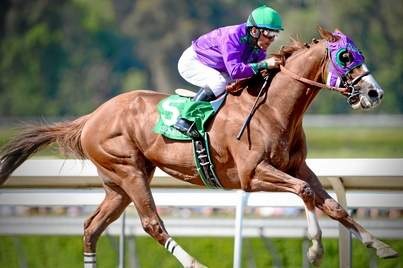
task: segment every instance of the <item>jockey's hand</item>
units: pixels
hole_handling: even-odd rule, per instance
[[[260,70],[260,73],[262,77],[265,77],[269,75],[269,73],[268,69],[264,69]]]
[[[268,58],[262,61],[266,62],[265,63],[267,67],[267,69],[278,69],[280,65],[282,62],[282,60],[280,58],[276,57],[271,57],[269,58]]]

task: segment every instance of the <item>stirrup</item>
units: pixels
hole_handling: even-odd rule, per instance
[[[202,138],[202,137],[199,131],[198,131],[196,127],[195,122],[192,122],[183,118],[179,118],[177,122],[173,125],[173,127],[185,135],[197,140]]]

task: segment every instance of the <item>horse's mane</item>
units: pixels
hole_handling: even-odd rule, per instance
[[[279,51],[270,55],[277,57],[281,59],[283,65],[285,64],[288,58],[292,56],[295,52],[299,51],[305,48],[309,48],[310,45],[293,38],[291,38],[289,43],[281,47]],[[253,85],[257,83],[262,83],[262,73],[253,76],[249,78],[238,80],[232,83],[227,86],[227,91],[231,93],[241,92],[241,90],[248,86]],[[278,71],[279,70],[269,70],[269,74],[271,80]],[[316,43],[318,40],[313,40],[312,42]]]
[[[301,50],[301,49],[309,47],[309,45],[298,40],[293,38],[291,38],[289,43],[286,45],[282,46],[278,52],[276,53],[272,53],[271,55],[276,57],[280,57],[285,65],[286,60],[297,51]]]

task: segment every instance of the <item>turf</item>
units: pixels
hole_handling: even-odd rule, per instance
[[[307,128],[306,133],[308,148],[308,157],[311,158],[403,158],[403,128]]]
[[[20,267],[41,268],[54,267],[61,268],[82,267],[82,238],[77,236],[20,236],[16,237],[8,236],[0,236],[0,267],[16,268]],[[274,267],[274,259],[281,263],[283,267],[302,267],[303,253],[302,249],[303,239],[270,239],[274,251],[269,251],[265,246],[263,240],[256,238],[246,238],[243,244],[243,267]],[[188,237],[186,238],[175,238],[179,244],[208,267],[232,267],[233,238],[194,238]],[[148,268],[157,267],[171,268],[182,267],[168,252],[149,237],[140,237],[135,239],[136,251],[135,255],[138,259],[139,266]],[[361,245],[358,241],[353,240],[353,267],[370,267],[371,258],[376,262],[379,268],[398,268],[403,266],[400,258],[384,260],[376,258],[371,251]],[[118,255],[116,249],[116,238],[109,238],[102,236],[99,242],[97,252],[98,268],[117,267],[118,263]],[[338,267],[338,245],[335,239],[324,239],[325,255],[321,267]],[[392,240],[388,241],[399,253],[403,252],[403,240]],[[126,268],[130,266],[130,260],[134,252],[127,252]]]

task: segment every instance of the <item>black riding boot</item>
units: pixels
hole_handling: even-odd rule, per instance
[[[173,127],[184,134],[189,136],[193,138],[194,139],[198,139],[202,138],[200,133],[197,129],[195,122],[193,122],[184,118],[179,118]],[[211,101],[215,99],[216,98],[214,94],[210,89],[206,88],[201,88],[193,98],[192,100],[197,101]]]
[[[215,99],[216,97],[212,91],[208,88],[200,88],[199,90],[193,98],[192,100],[197,101],[211,101]]]

